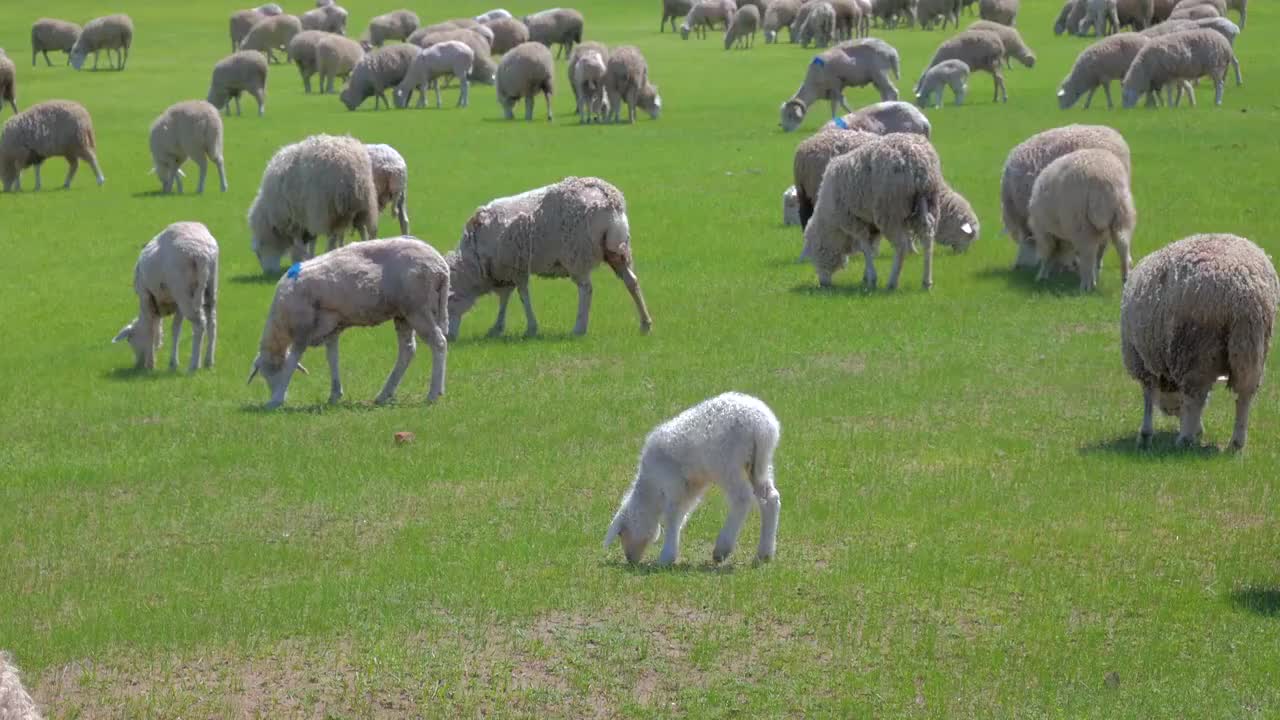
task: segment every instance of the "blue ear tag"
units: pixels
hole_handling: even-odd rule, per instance
[[[811,64],[821,67],[825,66],[825,61],[820,57],[815,56],[813,59]]]
[[[290,279],[295,279],[299,276],[301,268],[301,262],[292,264],[285,275]]]
[[[842,118],[838,117],[833,120],[833,121],[836,126],[842,129],[848,130],[849,126],[847,122]]]

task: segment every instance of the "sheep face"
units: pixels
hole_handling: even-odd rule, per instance
[[[637,103],[640,109],[646,112],[653,119],[658,119],[661,113],[662,107],[662,101],[656,85],[648,84],[638,93]]]
[[[780,126],[787,132],[793,131],[801,125],[805,116],[807,108],[804,102],[799,100],[791,100],[784,103],[780,109]]]
[[[356,89],[355,84],[349,81],[340,94],[339,98],[349,111],[354,111],[362,103],[365,98],[364,94],[360,91]]]
[[[606,548],[616,539],[620,539],[627,562],[634,565],[641,561],[649,545],[659,540],[661,532],[656,515],[650,517],[648,523],[626,515],[627,501],[624,501],[624,506],[615,517],[606,538]]]
[[[81,70],[84,63],[87,57],[87,52],[81,48],[80,50],[74,51],[69,55],[69,61],[72,67],[76,70]]]
[[[1073,86],[1068,82],[1064,82],[1057,93],[1058,102],[1060,109],[1065,110],[1073,106],[1078,100],[1082,92]]]
[[[473,63],[471,71],[468,76],[468,81],[489,85],[493,85],[495,81],[496,71],[496,65],[491,58],[483,57],[476,57]]]
[[[1140,97],[1143,93],[1135,88],[1125,88],[1122,93],[1122,107],[1125,109],[1130,109],[1136,106]]]
[[[285,400],[290,379],[289,374],[285,372],[285,363],[284,358],[274,357],[264,357],[260,352],[255,358],[247,383],[251,383],[254,378],[261,374],[267,384],[271,394],[271,399],[268,403],[269,408],[279,407]],[[305,369],[299,364],[298,369],[305,373]]]
[[[944,214],[939,224],[936,234],[936,241],[941,245],[949,247],[957,253],[965,252],[968,248],[979,236],[979,226],[977,218]]]
[[[112,340],[113,344],[126,340],[135,353],[135,369],[154,369],[155,356],[161,344],[163,331],[158,318],[155,319],[154,327],[149,328],[136,317],[120,331]]]
[[[1162,391],[1157,393],[1157,404],[1162,413],[1170,417],[1180,417],[1182,408],[1182,396],[1180,392],[1176,391]]]
[[[270,248],[264,247],[256,235],[253,240],[253,250],[258,259],[264,274],[279,274],[281,267],[281,263],[283,256],[283,252],[274,247]]]

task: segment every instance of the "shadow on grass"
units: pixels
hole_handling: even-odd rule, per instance
[[[688,575],[696,573],[702,574],[730,575],[736,572],[736,565],[730,560],[717,564],[707,561],[699,563],[678,562],[670,566],[661,566],[654,562],[644,562],[632,565],[624,560],[613,559],[602,562],[603,567],[617,571],[626,572],[632,575],[643,576],[663,574]],[[752,562],[753,567],[758,563]]]
[[[1182,448],[1176,446],[1177,433],[1172,431],[1155,433],[1148,448],[1139,448],[1137,434],[1126,434],[1079,448],[1080,455],[1110,454],[1126,456],[1141,460],[1152,460],[1172,456],[1182,456],[1206,459],[1213,458],[1224,454],[1221,449],[1213,445],[1204,445]]]
[[[513,345],[530,343],[551,344],[558,344],[578,341],[582,338],[569,332],[558,332],[548,333],[540,331],[538,335],[532,336],[526,336],[519,328],[514,329],[509,326],[503,335],[491,336],[487,334],[463,336],[449,342],[450,348],[463,347],[470,345],[498,344]]]
[[[1280,618],[1280,587],[1247,587],[1232,592],[1229,597],[1232,603],[1241,609],[1269,618]]]
[[[176,191],[172,193],[165,193],[161,190],[156,190],[136,192],[131,194],[131,198],[140,199],[166,198],[171,197],[182,197]]]
[[[393,408],[411,408],[426,409],[432,406],[426,402],[425,393],[425,389],[420,395],[414,394],[379,405],[370,400],[344,400],[332,405],[326,401],[308,404],[285,405],[270,409],[266,407],[267,400],[265,396],[261,402],[241,404],[240,410],[245,413],[267,415],[275,414],[290,415],[320,415],[336,413],[360,414],[384,411]]]
[[[193,374],[188,372],[185,364],[180,364],[178,369],[171,370],[166,366],[153,370],[149,370],[132,366],[116,368],[103,373],[102,377],[107,380],[125,382],[149,382],[164,381],[187,377]]]
[[[266,274],[261,273],[247,274],[234,276],[228,279],[233,283],[251,285],[273,285],[277,283],[283,272],[278,273]]]
[[[1060,272],[1053,274],[1048,280],[1041,282],[1036,281],[1036,271],[1029,269],[1016,269],[1006,267],[1002,268],[986,268],[975,274],[983,280],[994,279],[1004,280],[1007,288],[1027,294],[1037,294],[1061,296],[1079,295],[1079,278],[1071,272]]]
[[[794,286],[789,291],[795,294],[822,297],[860,297],[868,299],[885,299],[898,294],[923,293],[928,292],[918,286],[912,287],[911,285],[901,286],[895,290],[887,290],[882,286],[873,290],[867,288],[860,283],[854,284],[838,284],[828,287],[820,287],[815,281]]]

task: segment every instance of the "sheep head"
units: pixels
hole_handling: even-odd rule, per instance
[[[627,496],[613,520],[604,541],[604,548],[610,547],[615,540],[620,540],[628,563],[635,564],[641,561],[648,546],[660,538],[661,530],[655,513],[644,513],[644,518],[639,518],[628,512],[631,495]]]
[[[658,119],[661,113],[662,107],[662,100],[656,85],[650,84],[646,84],[644,88],[639,92],[637,99],[637,105],[653,119]]]
[[[154,362],[155,354],[161,345],[163,332],[157,317],[154,328],[149,328],[136,318],[121,329],[119,333],[111,340],[113,344],[126,340],[135,353],[135,368],[140,369],[154,369]]]
[[[801,125],[807,111],[807,107],[803,100],[794,99],[783,103],[780,109],[780,126],[787,132],[793,131]]]

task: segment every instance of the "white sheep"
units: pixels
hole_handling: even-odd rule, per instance
[[[927,66],[925,71],[946,60],[957,59],[966,63],[972,71],[983,71],[993,75],[994,90],[993,102],[1008,101],[1007,91],[1001,69],[1004,57],[1004,45],[999,35],[991,31],[968,29],[942,42]]]
[[[979,0],[979,14],[982,19],[1008,26],[1014,26],[1019,8],[1019,0]]]
[[[730,505],[729,514],[719,534],[712,555],[713,563],[725,560],[734,550],[743,524],[755,501],[761,509],[761,529],[756,559],[765,563],[775,556],[781,497],[775,486],[773,460],[782,429],[775,415],[763,401],[748,395],[732,392],[708,399],[657,426],[645,439],[637,473],[612,521],[603,543],[606,548],[620,538],[627,562],[639,563],[649,545],[659,539],[663,525],[667,533],[657,564],[670,565],[677,561],[682,527],[712,483],[723,489]]]
[[[605,87],[607,68],[605,56],[594,50],[578,53],[583,46],[579,45],[571,59],[569,70],[574,94],[577,99],[576,110],[581,123],[589,123],[594,119],[602,123],[610,113]]]
[[[948,22],[958,28],[958,19],[960,4],[957,0],[920,0],[917,4],[916,15],[922,29],[927,30],[932,29],[934,25],[940,21],[941,29],[946,29]]]
[[[797,145],[793,160],[793,180],[796,196],[798,222],[802,230],[806,228],[813,215],[824,173],[831,160],[876,139],[878,134],[865,131],[843,129],[837,126],[826,126]]]
[[[992,32],[1000,38],[1004,53],[1005,67],[1012,67],[1012,60],[1015,59],[1028,68],[1034,67],[1036,60],[1036,55],[1024,41],[1019,31],[1015,28],[991,21],[979,20],[970,24],[966,30],[979,30]]]
[[[931,124],[922,111],[910,103],[896,100],[875,103],[831,121],[826,127],[836,127],[846,130],[857,130],[882,135],[897,132],[915,133],[927,138],[931,136]]]
[[[637,108],[644,111],[653,119],[658,119],[662,109],[662,100],[657,86],[649,81],[647,62],[638,47],[628,45],[615,48],[608,57],[605,82],[605,87],[608,95],[607,106],[610,121],[619,123],[623,103],[628,106],[628,123],[635,123]]]
[[[41,168],[44,161],[51,157],[64,157],[70,166],[62,188],[69,189],[81,159],[87,161],[94,172],[99,187],[106,181],[97,162],[95,133],[90,115],[82,105],[71,101],[55,100],[36,104],[8,119],[0,136],[0,179],[6,192],[21,190],[21,170],[34,165],[36,191],[42,189]]]
[[[693,0],[663,0],[663,12],[660,24],[660,33],[665,31],[669,22],[672,32],[678,31],[677,21],[684,17],[692,10],[693,4]]]
[[[311,77],[318,72],[318,65],[317,50],[319,43],[333,34],[320,30],[304,30],[293,37],[287,47],[287,59],[297,66],[302,79],[305,93],[311,93]]]
[[[569,85],[574,94],[575,105],[578,109],[578,114],[581,115],[582,102],[577,85],[574,80],[575,68],[579,60],[590,54],[597,54],[606,64],[609,56],[609,49],[605,44],[592,41],[585,41],[576,45],[569,57],[567,62],[566,75]],[[601,86],[603,91],[603,82]]]
[[[169,370],[177,370],[179,355],[178,346],[183,319],[188,320],[192,327],[192,346],[188,370],[193,373],[201,367],[201,350],[203,342],[203,366],[210,369],[214,363],[216,343],[219,246],[206,226],[198,222],[179,222],[170,225],[143,247],[134,270],[134,288],[139,304],[138,315],[113,338],[113,343],[127,340],[134,351],[137,369],[155,369],[155,355],[162,341],[161,319],[173,314]]]
[[[88,54],[92,53],[94,57],[94,71],[98,68],[99,52],[105,49],[108,53],[108,63],[112,62],[111,51],[116,50],[116,62],[112,65],[118,70],[123,71],[127,62],[134,31],[132,20],[127,15],[117,14],[93,19],[85,25],[79,34],[69,54],[70,65],[80,71]]]
[[[316,45],[316,67],[322,92],[331,94],[335,92],[335,80],[341,78],[346,81],[364,56],[364,50],[360,43],[345,37],[329,34]]]
[[[258,192],[250,207],[248,221],[252,237],[251,246],[265,273],[278,272],[283,253],[290,250],[295,261],[312,256],[317,236],[327,235],[329,251],[342,245],[345,231],[354,228],[364,241],[376,235],[379,208],[370,155],[364,144],[348,136],[315,135],[278,150],[266,167]]]
[[[70,64],[70,54],[81,31],[81,26],[64,20],[45,18],[39,18],[31,27],[32,66],[36,66],[37,56],[42,54],[48,66],[53,66],[47,53],[52,50],[67,53],[67,63]]]
[[[868,38],[838,45],[814,57],[808,64],[804,81],[795,94],[780,106],[780,125],[786,131],[793,131],[801,125],[809,107],[819,100],[828,100],[831,104],[832,119],[836,117],[837,107],[843,107],[847,113],[851,110],[843,96],[844,87],[859,87],[871,84],[878,90],[882,101],[898,100],[898,92],[890,77],[898,78],[899,58],[897,50],[880,39]]]
[[[249,380],[262,373],[272,394],[266,408],[277,408],[285,402],[290,380],[307,348],[324,344],[331,373],[330,403],[337,403],[344,394],[339,374],[339,337],[346,328],[375,326],[393,320],[399,344],[396,363],[374,403],[382,404],[393,399],[401,380],[416,352],[415,334],[423,339],[432,350],[432,367],[427,402],[434,402],[444,393],[447,356],[445,330],[448,324],[449,267],[438,251],[415,237],[397,237],[353,244],[291,267],[278,282]]]
[[[187,159],[194,160],[200,169],[197,194],[203,193],[207,174],[208,162],[212,161],[219,175],[221,191],[226,192],[227,186],[223,157],[223,124],[218,110],[207,101],[180,101],[166,109],[151,125],[149,142],[153,161],[153,170],[162,183],[162,192],[169,193],[176,182],[178,192],[183,193],[181,167]]]
[[[1220,17],[1222,13],[1212,5],[1200,3],[1189,5],[1181,3],[1173,11],[1168,19],[1172,20],[1177,20],[1188,19],[1192,20],[1207,19],[1216,17]]]
[[[395,88],[404,78],[421,49],[411,44],[398,44],[376,49],[365,54],[356,64],[340,96],[340,101],[352,112],[366,99],[372,95],[375,99],[374,110],[378,109],[380,103],[390,108],[391,104],[385,94],[385,90]]]
[[[574,335],[583,335],[587,332],[592,294],[591,272],[601,261],[607,263],[628,289],[639,315],[641,331],[646,333],[653,325],[632,266],[630,231],[624,197],[616,187],[596,177],[569,177],[557,183],[514,196],[497,199],[479,208],[466,223],[459,246],[447,256],[452,275],[452,293],[450,299],[450,338],[457,337],[462,317],[480,297],[492,291],[499,295],[499,312],[489,336],[496,336],[504,333],[506,312],[512,289],[518,290],[527,319],[526,336],[534,336],[539,332],[529,293],[530,276],[569,277],[578,285],[579,301]]]
[[[559,45],[556,57],[563,55],[567,57],[572,50],[574,44],[582,41],[584,26],[583,14],[572,8],[555,8],[524,17],[523,21],[529,31],[531,41],[540,43],[548,47],[554,44]]]
[[[764,39],[767,45],[777,42],[777,36],[780,30],[786,27],[790,36],[792,25],[800,9],[800,0],[772,0],[765,10],[762,22]],[[792,36],[793,42],[796,37]]]
[[[744,49],[754,46],[754,38],[760,23],[759,9],[752,5],[746,5],[735,14],[725,33],[724,41],[726,51],[735,45]]]
[[[1132,199],[1128,166],[1107,149],[1082,149],[1063,155],[1047,165],[1035,180],[1029,204],[1029,223],[1041,264],[1036,280],[1045,281],[1062,257],[1074,254],[1082,292],[1096,289],[1102,258],[1108,242],[1114,246],[1120,259],[1122,283],[1126,280],[1131,263],[1130,242],[1137,218]]]
[[[552,97],[554,93],[554,61],[548,48],[539,42],[531,41],[522,44],[504,55],[498,66],[496,76],[496,95],[506,120],[514,119],[513,105],[523,96],[525,103],[525,121],[533,120],[534,97],[541,92],[545,97],[548,122],[552,121]]]
[[[283,14],[283,10],[276,3],[272,3],[251,9],[236,11],[230,17],[230,25],[231,51],[234,52],[240,48],[240,44],[250,31],[254,25],[265,18]]]
[[[1223,35],[1234,48],[1234,44],[1241,31],[1240,27],[1225,17],[1213,17],[1197,20],[1169,20],[1148,28],[1140,33],[1147,37],[1153,37],[1196,29],[1212,29]],[[1238,87],[1243,84],[1239,60],[1233,53],[1232,64]]]
[[[314,30],[341,35],[345,35],[348,16],[347,10],[335,4],[330,3],[303,13],[299,18],[300,23],[303,30]]]
[[[1095,92],[1101,86],[1106,96],[1108,110],[1113,107],[1110,85],[1113,80],[1122,80],[1140,50],[1147,44],[1148,38],[1144,33],[1123,32],[1111,35],[1092,44],[1080,52],[1068,75],[1060,86],[1057,95],[1060,109],[1069,109],[1087,91],[1084,108],[1088,109]],[[1183,81],[1186,90],[1190,92],[1190,84]]]
[[[0,651],[0,720],[42,720],[36,705],[22,683],[19,671],[10,655],[6,652]]]
[[[835,36],[835,25],[836,17],[834,7],[825,0],[814,0],[805,7],[810,11],[805,15],[803,23],[799,29],[799,41],[802,47],[807,48],[809,43],[813,42],[816,48],[824,48],[831,44]]]
[[[1124,108],[1134,108],[1140,96],[1153,93],[1161,88],[1184,81],[1190,82],[1208,74],[1215,84],[1215,105],[1222,104],[1227,69],[1236,59],[1230,43],[1223,35],[1212,29],[1197,29],[1153,38],[1140,50],[1123,79],[1122,103]],[[1193,93],[1191,103],[1195,102]]]
[[[408,170],[406,161],[392,146],[384,144],[370,144],[366,146],[370,157],[372,173],[377,196],[379,214],[389,206],[394,208],[394,212],[399,224],[401,235],[410,235],[409,219],[406,210]]]
[[[263,116],[265,112],[265,101],[268,61],[261,52],[253,50],[241,50],[216,63],[212,72],[207,101],[216,108],[223,110],[229,115],[231,103],[234,99],[237,117],[241,114],[240,94],[247,92],[255,98],[258,106],[258,116]]]
[[[371,18],[366,34],[367,40],[373,47],[380,47],[389,40],[406,41],[421,25],[418,15],[411,10],[401,9]]]
[[[713,29],[716,22],[721,22],[726,28],[737,10],[736,0],[699,0],[693,6],[686,16],[680,27],[680,31],[682,38],[687,40],[691,31],[699,38],[705,38],[708,30]]]
[[[1235,421],[1230,447],[1239,451],[1246,445],[1250,407],[1264,376],[1280,294],[1280,280],[1266,252],[1247,239],[1226,233],[1188,236],[1144,258],[1133,270],[1124,289],[1121,307],[1121,341],[1124,364],[1129,374],[1142,385],[1144,410],[1138,446],[1149,446],[1153,433],[1153,406],[1158,405],[1165,414],[1181,417],[1177,446],[1193,444],[1203,432],[1202,416],[1213,384],[1222,377],[1237,395]]]
[[[967,89],[967,84],[971,69],[963,60],[951,59],[942,62],[928,69],[921,78],[915,89],[917,102],[920,107],[941,107],[943,103],[943,92],[946,87],[950,87],[955,97],[955,105],[962,105]]]
[[[279,62],[274,54],[276,50],[285,51],[292,38],[303,30],[299,17],[281,14],[264,18],[255,23],[239,45],[240,50],[255,50],[265,54],[269,63],[275,64]]]
[[[446,41],[420,50],[394,93],[397,107],[406,108],[415,90],[419,92],[418,109],[426,106],[426,95],[428,88],[434,90],[436,109],[441,108],[440,83],[441,77],[452,76],[460,80],[460,95],[456,107],[467,107],[470,83],[468,78],[474,59],[474,54],[471,48],[459,41]]]
[[[491,58],[493,50],[487,35],[480,34],[480,30],[490,31],[487,27],[478,28],[458,28],[428,33],[414,33],[409,42],[424,48],[443,42],[454,41],[462,42],[470,47],[473,52],[474,58],[471,71],[468,77],[471,81],[486,84],[493,84],[496,71],[496,65]],[[449,86],[450,77],[445,78],[445,87]]]
[[[16,103],[16,67],[12,60],[3,51],[0,47],[0,112],[3,112],[3,104],[7,101],[15,114],[19,112]]]

